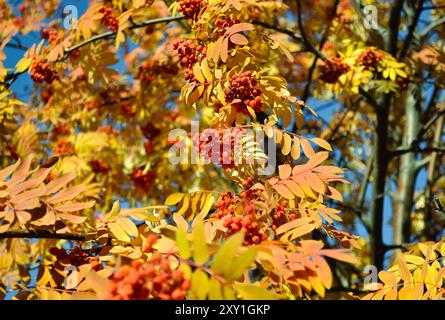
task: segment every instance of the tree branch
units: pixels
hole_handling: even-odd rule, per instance
[[[0,239],[13,238],[33,238],[38,239],[42,238],[47,239],[63,239],[68,240],[85,241],[87,234],[83,233],[75,234],[69,233],[63,234],[59,234],[54,232],[48,231],[37,231],[30,230],[26,231],[8,231],[0,234]]]
[[[102,39],[113,38],[117,35],[117,32],[108,31],[103,33],[102,33],[92,37],[84,41],[65,50],[63,56],[58,60],[61,61],[66,60],[71,52],[89,44]],[[167,17],[149,20],[144,21],[133,25],[127,29],[132,30],[149,26],[162,23],[167,23],[175,21],[180,21],[186,18],[183,16],[177,16],[173,17]],[[22,74],[27,71],[21,72],[16,72],[5,75],[4,85],[9,88],[16,79]]]
[[[445,23],[445,16],[441,18],[436,20],[422,30],[421,35],[420,33],[421,37],[423,37],[427,35],[427,34],[439,26]]]

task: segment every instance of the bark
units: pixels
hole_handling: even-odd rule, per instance
[[[413,203],[414,193],[417,174],[416,157],[417,159],[417,152],[414,148],[413,150],[404,154],[400,158],[400,163],[398,173],[398,192],[397,205],[394,211],[393,218],[393,244],[409,243],[411,225],[410,220],[410,215]],[[415,141],[419,131],[420,115],[421,90],[418,85],[410,84],[407,91],[405,101],[405,123],[403,135],[403,145],[410,146]]]

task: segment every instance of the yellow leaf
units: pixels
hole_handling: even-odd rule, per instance
[[[234,261],[235,254],[242,244],[244,238],[244,234],[242,232],[238,232],[227,240],[218,251],[212,263],[212,268],[215,272],[220,274],[224,274],[230,269],[231,265]]]
[[[408,269],[408,267],[405,260],[403,255],[399,253],[398,258],[398,264],[401,277],[405,284],[410,283],[411,279],[411,275]]]
[[[204,76],[208,81],[212,81],[213,79],[213,77],[208,65],[208,61],[207,58],[204,58],[201,63],[201,66],[202,72]]]
[[[232,264],[230,269],[226,276],[228,279],[237,280],[241,277],[248,267],[252,265],[255,260],[258,250],[258,248],[249,248],[236,258],[236,259]]]
[[[230,38],[230,41],[235,44],[238,45],[244,45],[248,44],[248,40],[245,36],[240,33],[235,33],[237,34],[233,34]]]
[[[109,285],[106,279],[103,278],[99,276],[96,272],[92,271],[85,276],[85,280],[90,286],[99,296],[104,296],[108,291],[109,293]]]
[[[287,164],[283,164],[278,167],[279,173],[279,175],[280,179],[285,180],[289,178],[292,172],[292,168]]]
[[[187,235],[185,231],[181,229],[178,228],[176,231],[176,243],[180,257],[183,259],[189,259],[191,255],[188,239],[187,241]]]
[[[200,214],[207,215],[211,208],[213,204],[214,198],[213,194],[211,193],[210,193],[205,197],[205,201],[202,201],[202,206],[200,212]]]
[[[33,59],[31,58],[33,57],[28,57],[30,58],[24,58],[19,61],[16,65],[16,72],[23,72],[27,70],[31,65]]]
[[[332,151],[332,148],[330,144],[326,141],[320,138],[312,138],[311,141],[324,149],[330,151]]]
[[[209,291],[209,280],[208,276],[205,272],[200,269],[196,269],[193,274],[191,278],[191,291],[196,299],[201,300],[205,300]]]
[[[204,83],[205,81],[205,79],[200,67],[200,66],[197,62],[193,67],[193,72],[196,78],[200,83]]]
[[[124,230],[117,222],[113,222],[113,223],[108,224],[109,229],[116,238],[117,240],[125,242],[130,242],[131,240],[129,236]]]
[[[205,233],[204,226],[202,222],[200,222],[194,226],[194,228],[192,232],[193,238],[192,245],[193,243],[193,257],[196,262],[200,264],[205,264],[208,260],[208,249],[205,237]]]
[[[119,218],[118,217],[117,222],[127,234],[131,235],[129,236],[137,237],[139,233],[137,228],[135,224],[130,220],[127,218]]]
[[[292,142],[291,137],[287,134],[283,134],[283,140],[282,151],[283,155],[288,155],[291,151],[291,146]]]
[[[209,299],[212,300],[223,300],[221,283],[216,279],[215,278],[211,278],[210,280],[209,287]]]
[[[300,139],[298,137],[294,136],[291,152],[291,155],[294,160],[298,160],[300,156],[301,151],[300,148]]]
[[[170,195],[166,198],[165,205],[172,206],[177,204],[178,203],[183,199],[184,195],[183,193],[174,193]]]
[[[242,299],[247,300],[276,300],[277,298],[273,293],[269,291],[265,288],[263,286],[251,284],[240,283],[235,285],[235,287],[238,293]]]

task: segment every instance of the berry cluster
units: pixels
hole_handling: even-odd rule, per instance
[[[151,84],[157,77],[161,77],[164,75],[168,75],[173,76],[178,73],[178,69],[176,65],[171,63],[162,63],[154,59],[155,60],[150,60],[143,62],[139,69],[139,72],[137,78],[142,80],[145,84]]]
[[[156,175],[155,171],[151,170],[144,172],[144,167],[140,167],[130,174],[130,178],[132,179],[135,186],[137,188],[147,191],[153,188],[156,176]]]
[[[51,44],[57,42],[59,34],[57,30],[53,29],[45,29],[41,30],[41,32],[43,39],[49,40],[47,41]]]
[[[55,150],[55,154],[73,154],[74,152],[74,146],[66,139],[61,139],[56,142]]]
[[[69,135],[70,133],[70,129],[68,126],[61,124],[56,124],[53,129],[52,134],[51,136],[53,140],[56,140],[59,136],[64,135]]]
[[[233,19],[228,16],[223,17],[225,18],[220,17],[216,20],[215,25],[216,28],[215,33],[216,34],[219,36],[220,36],[225,33],[225,30],[230,27],[241,22],[242,21],[238,18],[237,17]]]
[[[184,79],[192,81],[196,81],[192,69],[194,64],[203,60],[206,55],[206,50],[205,46],[196,44],[191,40],[178,40],[173,43],[173,49],[177,51],[180,65],[184,68]]]
[[[253,181],[253,178],[252,177],[248,177],[245,181],[243,181],[242,185],[245,190],[248,190],[250,188]]]
[[[120,103],[120,107],[122,114],[129,117],[133,117],[135,115],[135,111],[133,109],[133,104],[129,101],[123,101]]]
[[[231,216],[226,216],[223,220],[223,226],[227,228],[226,236],[229,236],[240,231],[242,231],[245,235],[243,244],[246,245],[259,244],[259,243],[268,239],[268,235],[267,231],[260,223],[257,219],[255,213],[254,205],[253,201],[244,207],[244,216],[237,215]]]
[[[239,153],[234,147],[242,147],[241,143],[241,135],[244,130],[239,128],[229,128],[225,129],[219,128],[221,129],[206,129],[192,140],[199,139],[199,144],[198,146],[200,155],[204,157],[205,160],[208,160],[215,164],[220,164],[224,169],[229,168],[233,168],[235,165],[235,154]]]
[[[215,213],[212,214],[212,218],[215,218],[220,219],[226,216],[235,214],[234,213],[236,208],[236,199],[232,193],[228,191],[223,193],[222,193],[218,199],[215,205],[216,209]]]
[[[102,103],[99,99],[95,99],[95,100],[90,101],[86,103],[87,110],[89,110],[100,109],[102,105]]]
[[[108,6],[104,6],[100,8],[98,12],[103,14],[103,16],[101,19],[101,23],[102,23],[107,26],[108,29],[114,32],[118,31],[118,21],[117,17],[113,14],[113,9]]]
[[[200,13],[206,9],[208,5],[206,1],[202,0],[181,0],[179,3],[178,11],[182,13],[186,18],[187,19],[191,19],[196,20],[199,16]]]
[[[149,233],[146,238],[143,245],[143,250],[146,254],[147,253],[151,252],[155,243],[157,242],[158,238],[156,234],[154,233]]]
[[[105,161],[98,159],[93,159],[89,161],[89,164],[92,169],[93,172],[97,174],[98,173],[106,173],[109,171],[109,167],[107,163]]]
[[[178,269],[172,269],[168,256],[163,256],[156,251],[148,262],[133,261],[131,265],[125,265],[119,268],[112,276],[110,280],[110,291],[102,298],[112,300],[146,300],[150,299],[173,300],[184,300],[187,292],[191,286],[190,280],[185,279],[183,271]]]
[[[61,248],[53,247],[49,250],[52,255],[56,256],[57,260],[66,263],[68,263],[77,267],[86,264],[91,264],[94,270],[98,271],[104,268],[100,263],[98,258],[93,256],[89,256],[87,251],[81,249],[80,247],[76,246],[69,251],[69,254],[66,249]]]
[[[367,70],[373,69],[377,67],[382,59],[383,59],[383,54],[378,52],[376,52],[371,49],[367,49],[359,56],[358,60],[359,64],[363,66]]]
[[[69,57],[73,59],[78,59],[80,57],[81,53],[82,52],[78,49],[74,50],[69,52]]]
[[[30,75],[33,80],[40,83],[43,82],[50,84],[56,79],[57,79],[57,73],[53,70],[49,64],[41,60],[36,59],[32,62]]]
[[[225,97],[227,102],[231,103],[237,110],[237,111],[245,114],[249,114],[247,107],[253,108],[252,109],[257,112],[263,108],[263,101],[261,95],[261,89],[254,87],[258,84],[255,78],[251,71],[246,71],[240,74],[234,74],[231,78],[229,82],[228,88],[225,88],[224,91]]]
[[[287,214],[286,215],[284,206],[281,206],[281,205],[276,207],[275,212],[272,216],[272,229],[275,230],[280,226],[290,221],[294,221],[297,217],[296,213]]]
[[[332,84],[336,82],[341,75],[349,70],[349,66],[348,65],[343,63],[341,58],[339,57],[333,57],[319,68],[321,73],[320,78],[323,82]]]

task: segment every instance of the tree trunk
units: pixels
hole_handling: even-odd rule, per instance
[[[417,174],[416,162],[417,155],[415,149],[402,155],[400,159],[400,163],[398,173],[398,190],[396,202],[398,203],[394,211],[393,218],[393,243],[397,245],[409,242],[411,225],[410,220],[410,215],[413,203],[414,193]],[[410,84],[407,91],[405,99],[405,123],[403,135],[403,141],[402,145],[409,147],[415,141],[419,131],[420,119],[420,114],[421,92],[419,86],[414,84]]]

